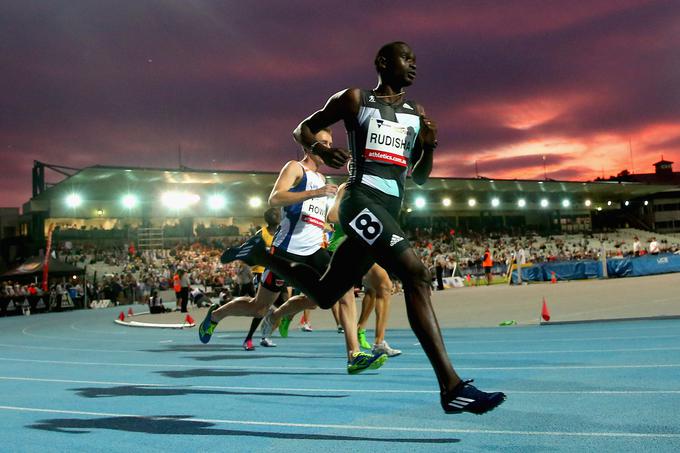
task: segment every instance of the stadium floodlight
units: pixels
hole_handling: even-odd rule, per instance
[[[586,199],[584,203],[586,207],[590,207],[592,204],[591,200],[590,199]]]
[[[526,200],[524,198],[520,198],[517,202],[518,207],[523,208],[526,206]]]
[[[417,197],[415,200],[415,206],[420,209],[424,208],[426,206],[426,202],[425,198],[421,197]]]
[[[212,194],[208,199],[208,205],[210,209],[215,210],[219,210],[225,207],[226,203],[226,199],[223,195],[217,194]]]
[[[612,201],[610,200],[608,201],[607,202],[607,206],[611,206],[612,205]]]
[[[549,202],[548,199],[544,198],[540,200],[540,206],[543,208],[547,208],[549,206]]]
[[[602,207],[598,206],[597,209],[597,211],[602,211]]]
[[[565,200],[562,200],[562,207],[567,208],[569,208],[571,204],[570,200],[567,199],[563,199]]]
[[[72,208],[76,208],[79,207],[82,203],[82,199],[80,195],[75,193],[70,193],[66,198],[66,205]]]
[[[491,205],[494,207],[498,207],[500,205],[500,201],[499,198],[495,197],[491,199]]]
[[[629,206],[630,203],[627,199],[624,203],[625,206]]]
[[[121,201],[124,207],[128,209],[131,209],[137,206],[138,202],[139,201],[137,196],[133,194],[127,194],[122,197]]]
[[[468,205],[469,207],[473,207],[476,206],[476,199],[472,198],[471,197],[468,201]]]
[[[162,204],[167,207],[173,209],[182,209],[194,204],[200,201],[200,196],[196,194],[192,194],[187,192],[182,192],[170,191],[162,194],[161,199]]]
[[[254,196],[255,197],[251,197],[248,202],[250,207],[253,208],[259,208],[262,204],[262,200],[260,197]]]
[[[448,207],[451,206],[452,202],[453,201],[449,198],[447,197],[442,199],[442,204],[444,207]]]
[[[645,200],[644,202],[644,206],[648,206],[649,203],[648,200]]]
[[[412,211],[412,208],[407,208],[406,212],[409,213],[413,212]]]

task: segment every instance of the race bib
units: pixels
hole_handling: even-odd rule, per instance
[[[350,222],[350,226],[369,244],[372,245],[377,239],[383,231],[383,226],[380,220],[367,208],[365,208]]]
[[[302,203],[301,220],[304,222],[323,229],[325,225],[326,209],[326,197],[319,197],[306,200]]]
[[[415,136],[415,132],[413,129],[395,122],[375,118],[371,118],[369,122],[364,156],[367,161],[373,161],[406,167],[408,158],[414,142]]]

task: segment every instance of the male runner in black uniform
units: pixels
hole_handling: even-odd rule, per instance
[[[250,251],[246,261],[264,263],[299,288],[322,308],[329,308],[376,262],[403,282],[409,322],[434,368],[440,387],[442,408],[448,413],[467,412],[482,414],[504,402],[505,396],[502,392],[487,393],[460,379],[450,362],[430,300],[430,274],[411,247],[397,221],[404,194],[404,183],[409,166],[414,181],[420,185],[425,183],[432,169],[433,152],[437,145],[435,122],[426,116],[421,106],[405,98],[404,88],[412,84],[416,76],[415,56],[409,46],[402,42],[393,42],[382,47],[376,56],[375,64],[379,77],[375,90],[346,89],[332,96],[323,108],[304,120],[294,131],[296,141],[322,158],[327,165],[339,169],[350,158],[350,152],[345,149],[326,146],[314,139],[315,132],[342,120],[348,132],[352,161],[347,189],[340,206],[340,222],[348,237],[338,248],[326,272],[322,276],[309,266],[294,263],[266,253],[256,237],[241,247]],[[223,260],[231,260],[235,253],[229,249],[223,256]]]

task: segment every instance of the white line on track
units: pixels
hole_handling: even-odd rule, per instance
[[[459,340],[447,339],[456,336],[450,333],[445,332],[443,336],[446,344],[470,344],[475,345],[493,343],[529,343],[538,342],[542,343],[553,342],[562,342],[569,343],[578,342],[609,341],[617,340],[626,341],[631,341],[653,339],[669,339],[680,338],[680,335],[661,335],[639,336],[618,336],[582,337],[577,333],[573,333],[573,336],[557,338],[549,338],[546,336],[528,336],[522,339],[510,339],[512,338],[503,339],[485,340],[476,338],[467,340]],[[313,344],[320,346],[336,345],[337,343],[324,342],[314,341]],[[292,345],[304,337],[288,337],[287,341],[290,341]],[[392,342],[394,336],[390,335],[390,342]],[[406,341],[412,340],[407,337]]]
[[[43,378],[10,376],[0,376],[0,380],[73,384],[102,385],[130,386],[160,388],[174,388],[208,390],[226,390],[272,392],[272,391],[287,392],[332,393],[356,393],[379,394],[439,394],[438,390],[385,389],[364,389],[310,388],[262,387],[227,386],[201,385],[190,385],[176,386],[172,384],[151,383],[145,382],[141,383],[108,381],[97,381]],[[510,390],[504,389],[503,391],[509,394],[548,395],[655,395],[680,395],[680,390],[615,390],[573,391]],[[501,391],[491,389],[488,391]]]
[[[451,354],[455,357],[462,356],[491,355],[527,355],[589,353],[635,352],[672,351],[680,351],[680,346],[678,347],[634,348],[600,349],[579,349],[557,350],[542,350],[538,349],[523,351],[483,351],[455,352]],[[51,346],[41,346],[18,344],[0,343],[1,347],[20,349],[30,349],[85,352],[119,353],[126,354],[136,353],[141,354],[156,354],[158,351],[144,350],[127,350],[119,349],[115,350],[105,349],[83,348],[75,348]],[[278,355],[308,357],[310,353],[298,352],[290,352],[285,349],[274,351],[270,349],[266,352],[271,355]],[[191,353],[210,352],[214,354],[232,352],[244,352],[225,349],[224,351],[219,351],[211,350],[201,351],[200,345],[196,344],[197,347],[195,351],[181,351],[185,353]],[[315,352],[313,356],[323,358],[338,358],[342,356],[335,354],[324,354],[320,355]],[[174,340],[163,340],[158,343],[172,343]],[[316,347],[319,343],[313,343],[304,346],[312,346]],[[301,345],[285,345],[289,347],[295,347]],[[244,357],[255,354],[243,354]],[[421,346],[417,343],[412,346]]]
[[[1,343],[0,346],[9,348],[26,349],[51,350],[63,351],[109,353],[136,354],[157,354],[159,351],[147,350],[115,350],[82,348],[72,348],[49,346],[38,346]],[[225,349],[223,350],[211,350],[207,349],[204,351],[200,351],[200,345],[196,344],[197,347],[195,351],[181,351],[181,353],[189,354],[203,352],[208,352],[214,354],[218,354],[233,353],[240,354],[240,357],[257,357],[258,354],[248,353],[240,349],[236,350]],[[310,356],[309,352],[289,352],[285,350],[273,351],[267,348],[267,355],[278,355],[288,357],[292,356],[306,358]],[[344,358],[346,355],[336,354],[319,354],[314,351],[314,358],[328,358],[335,359]],[[172,339],[158,342],[162,344],[172,343]],[[233,359],[238,359],[238,356]],[[153,345],[148,346],[153,347]]]
[[[498,435],[572,437],[659,438],[669,438],[673,439],[680,438],[680,433],[650,433],[628,432],[577,432],[502,430],[473,429],[429,428],[354,425],[281,422],[194,418],[188,417],[177,418],[172,416],[148,416],[136,414],[110,413],[67,410],[58,409],[9,406],[0,406],[0,410],[23,412],[29,412],[104,417],[125,417],[161,421],[165,420],[207,423],[226,425],[235,425],[277,427],[362,431],[418,433],[447,434],[475,434]]]
[[[122,343],[144,344],[148,344],[148,340],[141,339],[139,340],[115,339],[107,339],[95,338],[90,334],[83,336],[76,337],[72,335],[66,336],[60,336],[40,335],[29,333],[29,329],[37,326],[29,326],[22,329],[22,334],[30,337],[42,339],[49,339],[63,341],[75,341],[81,343],[84,341],[91,343],[100,342],[121,344]],[[52,326],[49,330],[54,330]]]
[[[35,363],[69,365],[112,366],[150,368],[201,368],[251,370],[304,370],[309,372],[318,371],[333,371],[344,370],[344,367],[305,367],[265,366],[237,365],[227,366],[223,365],[203,364],[133,363],[101,362],[86,362],[68,361],[27,359],[0,357],[0,361],[28,363]],[[599,365],[568,365],[524,366],[478,367],[456,367],[460,370],[502,370],[506,371],[517,370],[536,370],[597,369],[646,369],[669,368],[680,368],[680,363],[673,364],[639,364],[635,365],[625,364]],[[385,371],[432,371],[432,367],[389,367]]]
[[[518,339],[514,339],[510,338],[487,340],[479,338],[467,340],[461,340],[445,339],[445,344],[467,344],[510,343],[524,343],[538,341],[542,343],[553,342],[566,342],[571,343],[575,342],[610,341],[614,340],[629,341],[653,339],[665,339],[680,338],[680,335],[660,335],[622,336],[576,337],[574,332],[572,336],[568,336],[559,338],[544,338],[531,336],[526,338]],[[30,337],[63,341],[72,341],[81,342],[85,340],[81,337],[40,335],[29,333],[29,329],[37,327],[37,325],[32,325],[22,329],[22,334]],[[90,343],[111,343],[148,344],[148,340],[116,339],[111,339],[93,338],[90,334],[85,339]],[[317,346],[332,346],[337,345],[337,342],[319,342],[317,337],[313,344]],[[288,341],[292,344],[301,339],[307,340],[309,337],[289,337]]]
[[[90,330],[80,329],[76,327],[77,322],[76,324],[75,322],[69,325],[70,329],[75,331],[78,332],[89,334],[106,335],[124,335],[128,332],[122,331],[108,332],[100,330]]]

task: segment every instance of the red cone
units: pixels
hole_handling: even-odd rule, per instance
[[[551,282],[552,284],[557,283],[557,280],[556,275],[554,271],[552,271],[551,274]]]
[[[118,318],[120,321],[124,321],[125,320],[125,316],[124,312],[121,311],[118,317]]]
[[[128,310],[128,311],[127,315],[129,316],[133,316],[133,311],[131,307]]]
[[[548,309],[545,297],[543,297],[543,303],[542,307],[541,316],[542,317],[544,321],[549,321],[551,316],[550,315],[549,309]]]
[[[185,318],[185,322],[188,324],[195,324],[195,321],[188,313]]]

